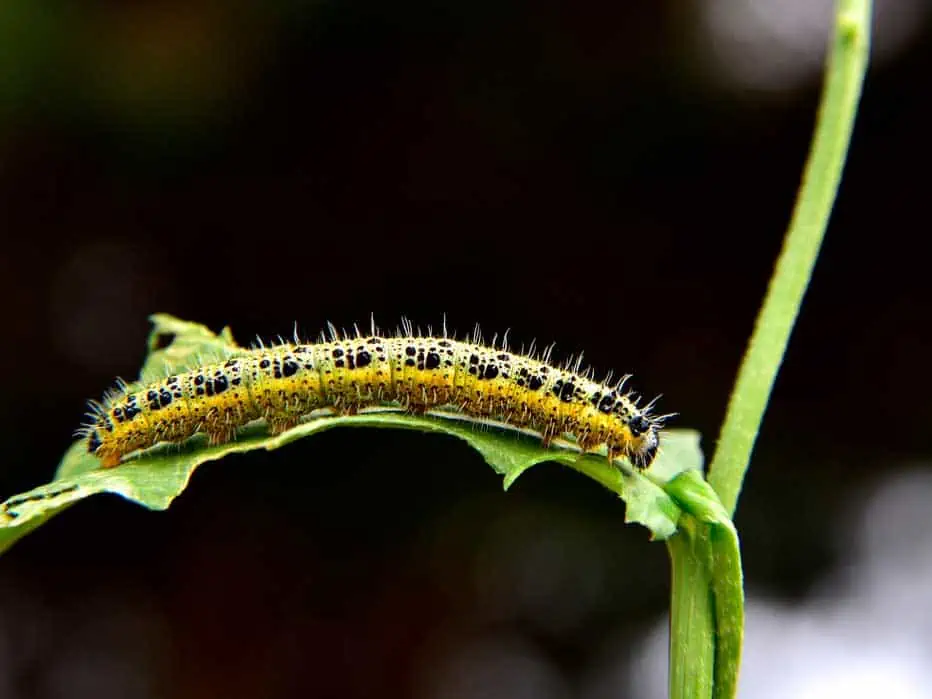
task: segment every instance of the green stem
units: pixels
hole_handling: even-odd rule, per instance
[[[712,572],[707,541],[709,527],[696,521],[691,515],[683,514],[677,533],[667,541],[672,571],[670,624],[670,649],[669,696],[673,699],[712,699],[715,656],[715,618],[712,594]]]
[[[763,415],[822,242],[841,177],[866,70],[870,38],[871,0],[837,0],[836,21],[816,128],[794,213],[766,296],[736,382],[707,480],[719,498],[704,495],[696,479],[684,478],[666,488],[685,507],[678,533],[667,542],[672,568],[670,655],[670,699],[731,699],[736,693],[743,632],[743,585],[737,534],[727,517],[733,513]]]
[[[838,0],[833,40],[827,63],[827,74],[811,149],[794,212],[775,271],[737,379],[710,471],[709,480],[729,513],[733,513],[762,418],[823,238],[839,184],[859,101],[869,51],[871,0]]]
[[[737,532],[714,491],[697,471],[685,471],[666,484],[666,492],[683,510],[677,534],[670,540],[668,549],[673,573],[671,608],[671,696],[675,699],[732,699],[736,694],[743,636],[744,606],[743,580]]]

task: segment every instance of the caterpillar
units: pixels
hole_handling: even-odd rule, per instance
[[[238,428],[262,418],[273,435],[295,427],[304,416],[323,410],[344,415],[379,406],[397,406],[413,414],[447,410],[482,419],[495,420],[541,433],[545,447],[554,439],[570,433],[583,453],[605,448],[609,461],[625,456],[637,468],[646,469],[657,455],[660,431],[667,416],[652,415],[653,402],[641,408],[635,395],[623,390],[629,375],[615,382],[593,380],[591,370],[581,371],[581,357],[572,364],[551,364],[551,347],[541,353],[515,354],[505,344],[484,346],[477,331],[470,342],[446,336],[420,336],[406,320],[395,335],[381,336],[373,324],[371,333],[340,334],[331,325],[329,337],[322,335],[318,344],[296,342],[242,350],[231,357],[133,387],[121,384],[100,402],[91,401],[90,421],[77,431],[86,441],[87,451],[99,457],[103,469],[117,466],[130,454],[163,442],[181,443],[201,431],[212,446],[233,440]]]

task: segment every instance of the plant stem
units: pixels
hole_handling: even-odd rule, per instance
[[[681,518],[679,531],[667,541],[672,571],[671,593],[669,693],[671,699],[712,699],[715,656],[715,624],[709,548],[705,539],[710,528],[685,513]]]
[[[791,223],[733,391],[708,480],[729,516],[733,513],[763,415],[822,242],[841,177],[866,70],[870,37],[871,0],[837,0],[835,28],[827,65],[827,74],[811,149]],[[704,522],[684,513],[678,533],[667,542],[672,568],[669,689],[671,699],[729,699],[736,694],[743,630],[743,588],[738,541],[734,528],[716,527],[714,515]],[[682,494],[689,495],[697,514],[709,502],[693,485]]]
[[[840,180],[858,105],[869,53],[871,0],[837,0],[835,27],[815,132],[796,205],[778,262],[739,373],[710,469],[709,480],[728,512],[733,513],[764,412],[823,239]]]
[[[743,634],[744,610],[743,578],[737,532],[711,486],[694,470],[680,474],[667,484],[666,492],[683,510],[677,534],[667,542],[673,575],[671,601],[671,659],[670,692],[672,699],[732,699],[737,689]]]

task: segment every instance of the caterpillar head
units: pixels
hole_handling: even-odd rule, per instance
[[[651,420],[641,414],[637,414],[628,421],[627,426],[633,440],[633,445],[629,448],[628,455],[635,467],[642,470],[647,468],[651,465],[657,454],[659,446],[659,422]]]

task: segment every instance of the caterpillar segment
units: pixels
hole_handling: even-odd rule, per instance
[[[503,348],[442,337],[414,337],[409,324],[396,336],[340,337],[334,330],[318,344],[291,344],[247,350],[223,362],[212,363],[132,389],[123,386],[94,409],[92,424],[84,426],[88,451],[99,457],[104,468],[115,467],[130,453],[164,442],[182,442],[198,432],[206,433],[210,445],[231,441],[240,427],[261,418],[274,435],[296,426],[304,416],[326,408],[338,414],[352,414],[369,407],[398,406],[415,415],[430,410],[454,412],[482,419],[490,419],[541,433],[545,446],[563,435],[572,434],[581,450],[589,452],[604,446],[610,459],[626,457],[638,468],[647,468],[656,455],[663,418],[651,415],[649,406],[640,410],[630,395],[622,390],[626,377],[614,385],[594,381],[576,365],[557,367],[550,363],[548,350],[540,357],[515,354]]]
[[[393,399],[391,366],[387,344],[383,338],[373,337],[358,337],[354,339],[336,340],[316,346],[323,389],[329,406],[342,415],[354,414],[362,408],[380,404]]]
[[[253,419],[260,417],[265,419],[271,434],[279,434],[297,425],[302,416],[326,406],[326,393],[322,387],[322,375],[319,369],[314,346],[307,345],[285,346],[255,351],[244,358],[248,390],[252,401]]]

